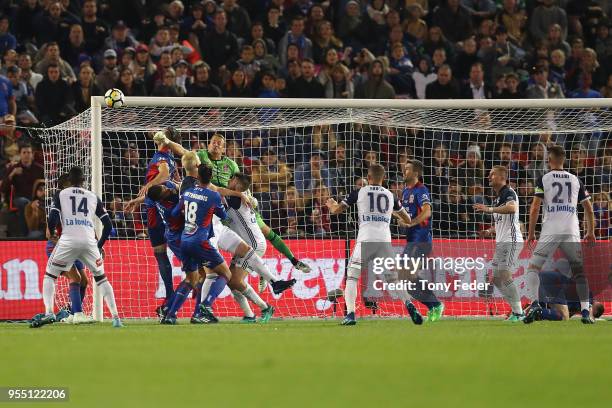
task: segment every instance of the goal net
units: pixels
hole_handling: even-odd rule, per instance
[[[498,290],[484,284],[492,282],[491,263],[495,242],[481,234],[493,225],[492,217],[474,212],[473,205],[480,203],[491,205],[494,196],[487,179],[492,165],[505,165],[509,171],[509,182],[519,196],[521,226],[526,230],[536,180],[547,171],[547,148],[556,142],[568,150],[567,168],[579,176],[593,197],[598,244],[584,249],[587,272],[595,300],[609,301],[608,279],[612,262],[608,208],[612,170],[612,146],[609,142],[612,120],[609,101],[383,101],[242,100],[171,98],[127,98],[127,107],[116,109],[103,108],[96,98],[93,108],[68,121],[45,132],[45,167],[49,197],[56,188],[57,178],[75,164],[83,166],[91,182],[87,185],[100,194],[115,224],[110,241],[106,245],[105,270],[114,288],[120,315],[129,318],[151,318],[166,295],[148,236],[144,208],[127,214],[122,206],[137,195],[143,185],[148,161],[157,150],[151,135],[171,125],[179,130],[186,149],[205,149],[213,133],[225,137],[225,154],[252,178],[252,192],[263,220],[285,243],[294,257],[312,267],[309,274],[296,269],[292,261],[269,242],[264,259],[269,269],[281,279],[296,278],[295,287],[277,296],[267,287],[261,297],[277,308],[277,317],[340,317],[345,310],[342,296],[347,260],[355,244],[358,222],[354,207],[340,215],[331,215],[325,205],[328,198],[339,200],[366,183],[368,165],[379,162],[386,168],[386,185],[398,198],[403,194],[405,160],[418,159],[424,163],[423,183],[430,189],[432,208],[433,257],[454,262],[452,267],[442,263],[420,270],[420,276],[437,285],[434,292],[446,305],[446,316],[502,316],[510,311]],[[405,316],[403,304],[388,297],[359,297],[357,315]],[[215,304],[215,311],[220,317],[243,316],[227,287]],[[524,277],[530,253],[522,250],[513,277],[522,294],[526,293]],[[567,261],[556,253],[544,267],[551,272],[568,273]],[[396,246],[401,249],[406,243],[405,231],[394,222],[391,227]],[[182,278],[180,263],[168,249],[175,288]],[[188,300],[178,317],[190,317],[194,304]],[[482,258],[484,267],[459,264],[469,258]],[[250,272],[249,283],[257,288],[257,276]]]

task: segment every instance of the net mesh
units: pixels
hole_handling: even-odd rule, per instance
[[[478,203],[490,204],[494,196],[486,180],[490,167],[501,163],[509,168],[510,182],[519,195],[522,226],[526,227],[529,205],[536,179],[546,172],[546,148],[553,143],[564,144],[570,151],[569,168],[581,178],[595,199],[598,239],[609,240],[606,206],[609,199],[612,169],[611,149],[605,149],[612,125],[610,109],[429,109],[267,108],[127,107],[120,109],[102,109],[103,201],[112,216],[114,227],[111,241],[106,246],[105,269],[114,288],[120,313],[125,317],[142,318],[153,317],[165,294],[148,236],[143,210],[129,214],[122,210],[125,202],[135,197],[144,183],[147,162],[156,151],[151,135],[171,125],[181,132],[185,149],[205,149],[210,136],[218,132],[226,138],[226,152],[253,181],[252,191],[259,204],[258,209],[267,225],[283,238],[295,257],[313,268],[309,275],[300,271],[269,243],[264,259],[270,270],[282,278],[292,277],[299,280],[293,289],[276,296],[267,288],[261,297],[277,307],[279,317],[324,317],[342,313],[342,302],[329,301],[328,294],[343,286],[346,264],[358,230],[354,209],[338,216],[330,215],[324,204],[328,197],[339,199],[363,184],[369,163],[380,163],[387,169],[387,187],[399,198],[404,187],[403,170],[407,159],[417,158],[425,163],[424,181],[432,195],[434,251],[438,256],[484,255],[492,258],[494,242],[479,238],[480,232],[492,225],[491,216],[474,213],[472,205]],[[45,169],[49,194],[56,189],[57,177],[74,165],[81,165],[91,177],[90,110],[45,132]],[[502,315],[510,310],[497,290],[469,289],[437,293],[446,304],[447,314],[459,316]],[[406,314],[399,302],[369,302],[361,300],[358,313],[391,316]],[[242,316],[242,312],[226,289],[215,305],[218,316]],[[455,278],[444,268],[422,271],[423,276],[437,282]],[[469,271],[459,279],[490,282],[490,267],[483,271]],[[513,275],[522,291],[528,256],[523,254]],[[179,261],[168,251],[173,266],[174,286],[182,279]],[[402,245],[404,230],[392,225],[393,237]],[[190,316],[193,306],[188,302],[179,316]],[[258,277],[251,272],[248,280],[256,288]],[[600,255],[602,265],[612,263],[606,256]]]

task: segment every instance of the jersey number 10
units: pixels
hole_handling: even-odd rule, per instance
[[[384,194],[375,194],[372,192],[368,192],[369,201],[370,205],[370,212],[375,212],[375,203],[379,213],[383,213],[384,214],[388,211],[389,207],[389,198]]]

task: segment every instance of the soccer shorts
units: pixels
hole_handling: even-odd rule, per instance
[[[156,247],[162,245],[166,243],[165,233],[166,229],[163,223],[156,207],[154,206],[146,206],[147,230],[150,242],[152,247]]]
[[[516,266],[522,247],[523,242],[496,242],[495,253],[492,262],[493,271],[494,275],[498,271],[502,270],[509,271],[513,271]]]
[[[165,237],[168,247],[181,263],[183,272],[186,272],[183,254],[181,248],[181,232],[177,232],[167,231]]]
[[[201,265],[212,269],[225,262],[223,258],[215,247],[208,241],[183,241],[181,245],[181,249],[184,260],[183,263],[183,268],[185,271],[192,272],[198,270]]]
[[[52,252],[56,245],[56,243],[50,240],[48,240],[46,246],[46,254],[48,258],[50,257]],[[80,272],[84,271],[84,267],[81,261],[77,259],[74,263],[74,267]]]
[[[432,252],[433,246],[432,242],[408,242],[405,247],[403,251],[403,255],[407,255],[409,257],[413,258],[417,258],[426,257]]]
[[[394,257],[394,253],[390,242],[356,242],[355,246],[351,254],[348,264],[347,276],[353,278],[357,279],[360,277],[362,270],[362,266],[367,266],[371,259],[376,258],[383,258]],[[371,245],[371,251],[367,250],[369,259],[363,259],[363,255],[364,250],[363,245]]]
[[[220,222],[214,224],[213,230],[215,235],[210,239],[211,245],[221,250],[226,251],[232,254],[236,252],[237,248],[243,241],[237,234],[228,227],[224,225]]]
[[[582,251],[580,237],[571,235],[546,235],[540,237],[534,250],[530,263],[541,269],[547,259],[558,249],[562,251],[570,265],[582,264]]]
[[[96,242],[88,242],[69,240],[65,240],[63,235],[58,241],[49,258],[46,271],[49,274],[57,277],[63,272],[68,271],[77,259],[81,260],[94,276],[99,276],[104,273],[103,262],[101,255]]]
[[[267,246],[266,242],[265,241],[262,243],[256,243],[256,245],[252,246],[255,252],[259,257],[263,258],[264,254],[265,254]],[[239,257],[235,255],[233,255],[231,262],[231,266],[235,265],[241,268],[246,270],[247,268],[247,264],[242,257]]]

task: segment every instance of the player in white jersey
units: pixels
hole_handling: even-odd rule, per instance
[[[595,242],[594,227],[594,214],[589,194],[578,177],[564,170],[565,150],[560,146],[552,146],[548,151],[548,163],[550,171],[538,180],[535,190],[535,195],[530,209],[528,243],[531,249],[534,245],[535,239],[535,228],[538,220],[541,203],[544,207],[541,234],[528,265],[527,276],[528,296],[532,302],[532,306],[523,321],[528,324],[541,319],[542,310],[539,303],[539,273],[547,258],[560,248],[569,262],[581,307],[581,319],[584,324],[591,324],[595,322],[590,313],[589,292],[589,285],[583,270],[583,263],[580,236],[580,229],[578,217],[578,204],[582,204],[587,225],[585,240],[590,243]]]
[[[385,168],[378,164],[369,166],[367,179],[370,184],[354,191],[338,204],[332,197],[326,203],[332,214],[339,214],[355,203],[358,209],[359,225],[357,240],[349,261],[348,266],[345,293],[347,314],[341,325],[356,325],[355,315],[358,280],[362,271],[362,265],[361,244],[371,242],[389,243],[388,247],[381,248],[381,253],[375,255],[385,258],[393,256],[391,249],[391,238],[390,224],[392,216],[396,216],[407,224],[412,220],[405,210],[391,192],[382,186],[385,176]],[[406,291],[400,290],[398,294],[407,307],[410,303],[410,297]]]
[[[481,204],[475,204],[474,209],[478,212],[493,214],[494,226],[482,232],[481,237],[488,238],[495,236],[496,240],[495,254],[492,262],[493,272],[493,282],[512,308],[512,312],[507,321],[517,322],[522,320],[524,316],[520,300],[520,295],[512,277],[522,247],[523,239],[520,228],[519,217],[519,201],[516,192],[507,184],[508,170],[503,166],[494,166],[489,173],[489,184],[497,194],[496,198],[491,207]]]
[[[58,223],[62,223],[62,234],[49,258],[43,282],[43,299],[45,307],[45,316],[37,321],[33,321],[31,327],[39,327],[45,324],[54,322],[55,317],[53,313],[56,281],[57,277],[71,268],[77,258],[81,260],[83,264],[89,268],[99,289],[101,295],[105,300],[113,319],[113,327],[122,327],[117,310],[113,289],[104,273],[103,258],[100,251],[108,237],[112,228],[112,223],[100,199],[92,192],[81,187],[84,181],[83,170],[79,167],[73,167],[69,173],[69,179],[71,186],[60,191],[55,198],[49,214],[48,225],[50,231],[54,231]],[[94,216],[98,217],[104,226],[100,239],[97,241],[94,226]],[[81,314],[73,317],[73,323],[84,322],[88,320]]]

